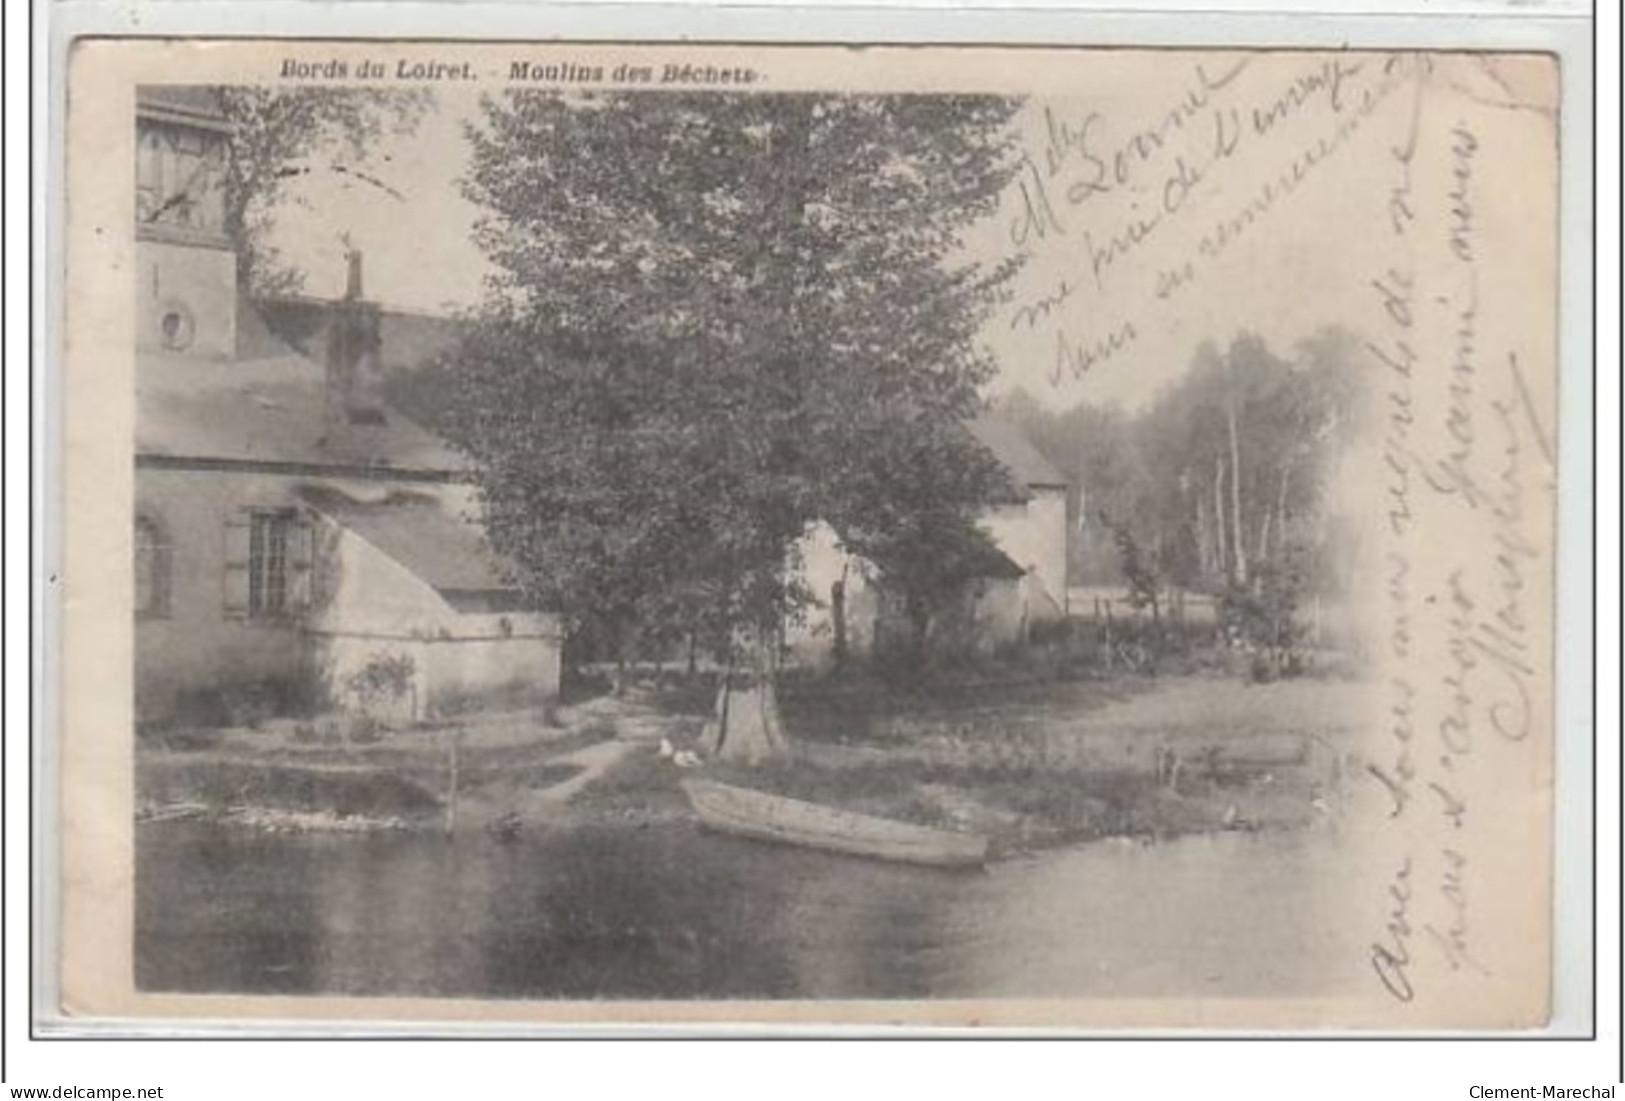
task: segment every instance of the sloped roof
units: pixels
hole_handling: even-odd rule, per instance
[[[140,355],[137,364],[136,454],[175,458],[361,467],[446,477],[468,470],[468,461],[440,438],[392,409],[381,424],[333,423],[327,411],[325,368],[304,356],[287,350],[280,354],[226,361],[167,355]]]
[[[221,130],[227,121],[215,85],[139,85],[136,90],[136,109],[142,113],[183,119],[188,122]]]
[[[333,489],[308,487],[299,494],[307,504],[366,541],[441,593],[512,592],[518,587],[505,579],[506,563],[491,549],[476,526],[449,514],[437,501],[414,493],[395,493],[381,501],[359,502]]]
[[[283,342],[285,346],[318,360],[323,351],[325,334],[336,305],[333,301],[297,296],[257,297],[247,301],[255,315],[274,338]]]
[[[1026,571],[1001,549],[996,546],[977,547],[967,563],[969,575],[973,577],[1018,579],[1026,575]]]
[[[455,319],[400,309],[380,308],[379,313],[379,357],[384,371],[415,369],[434,362],[456,348],[460,335],[460,325]],[[300,296],[259,297],[239,305],[239,318],[250,312],[262,327],[294,349],[314,358],[322,356],[326,335],[336,304],[331,301]]]
[[[256,300],[239,291],[236,297],[235,322],[235,357],[240,360],[249,360],[271,358],[302,350],[286,340],[273,329]]]
[[[992,416],[982,416],[969,424],[971,433],[1007,471],[1016,500],[1026,500],[1030,488],[1066,488],[1068,482],[1037,449],[1019,427],[1008,421]]]

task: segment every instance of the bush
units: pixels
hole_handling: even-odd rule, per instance
[[[276,711],[271,689],[266,683],[254,683],[235,686],[222,690],[221,696],[223,707],[228,717],[228,726],[258,730]]]
[[[609,694],[612,686],[609,675],[602,671],[587,670],[579,667],[567,667],[564,671],[560,693],[560,700],[565,703],[577,703]]]
[[[410,654],[393,654],[381,652],[370,657],[367,663],[346,678],[345,687],[364,711],[370,712],[381,705],[401,700],[413,689],[416,670],[415,662]]]
[[[416,666],[412,655],[381,652],[372,655],[366,663],[343,679],[343,690],[347,705],[344,716],[345,740],[359,744],[378,742],[389,721],[402,721],[415,712]]]
[[[217,687],[183,690],[177,694],[173,715],[165,723],[177,727],[236,727],[257,729],[274,717],[308,717],[316,713],[317,693],[307,678],[267,678],[232,683]]]
[[[1298,621],[1297,611],[1302,592],[1302,579],[1298,571],[1289,565],[1266,562],[1257,565],[1247,584],[1231,582],[1221,600],[1219,608],[1221,626],[1231,645],[1243,647],[1250,656],[1248,671],[1251,679],[1261,682],[1300,675],[1305,669],[1304,641],[1306,628]]]
[[[164,748],[175,751],[192,752],[205,750],[216,747],[221,742],[221,729],[216,726],[206,728],[181,728],[170,730],[158,735],[157,739]]]
[[[358,712],[349,717],[347,728],[348,740],[354,744],[374,744],[382,739],[384,726],[375,716],[366,712]]]

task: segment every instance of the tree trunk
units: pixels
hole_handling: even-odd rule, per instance
[[[1277,545],[1281,543],[1287,535],[1285,510],[1289,483],[1293,468],[1290,460],[1282,469],[1278,485],[1278,490],[1275,508],[1276,519],[1274,530],[1274,535]]]
[[[614,651],[614,666],[611,672],[611,697],[616,698],[623,698],[631,681],[628,656],[632,649],[632,631],[623,621],[614,625],[612,629],[612,635]]]
[[[1215,502],[1214,517],[1215,543],[1217,574],[1222,580],[1230,577],[1229,562],[1226,543],[1224,498],[1223,493],[1225,468],[1222,459],[1215,466],[1214,489]]]
[[[777,703],[770,657],[766,642],[753,646],[754,666],[748,673],[737,673],[729,666],[719,684],[715,713],[702,732],[699,745],[702,752],[715,760],[752,766],[786,758],[788,750]]]
[[[833,664],[838,671],[845,668],[848,650],[845,596],[845,580],[844,576],[833,583],[831,593],[831,607],[833,638]]]
[[[912,628],[913,658],[917,667],[923,669],[926,664],[930,627],[932,618],[929,610],[922,601],[911,599],[908,602],[908,616]]]
[[[1228,424],[1231,476],[1230,492],[1232,516],[1231,529],[1235,579],[1242,584],[1247,581],[1247,564],[1244,546],[1245,539],[1242,521],[1239,440],[1234,392],[1233,388],[1228,405]]]
[[[1213,571],[1213,558],[1212,535],[1209,527],[1204,500],[1201,494],[1196,494],[1195,499],[1195,528],[1196,548],[1199,574],[1205,576]]]

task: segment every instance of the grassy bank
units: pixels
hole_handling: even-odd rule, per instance
[[[1203,832],[1304,828],[1334,813],[1351,719],[1348,687],[1306,682],[1254,687],[1217,680],[1120,677],[1080,683],[893,686],[870,682],[787,685],[781,697],[792,750],[786,762],[749,768],[711,762],[691,774],[648,752],[622,762],[586,788],[572,806],[574,814],[608,822],[659,822],[691,814],[678,782],[689,774],[881,817],[986,835],[998,853],[1114,837],[1153,840]]]
[[[859,767],[831,767],[800,756],[778,764],[748,767],[713,764],[689,773],[646,753],[621,763],[587,788],[572,807],[583,820],[645,824],[690,816],[678,782],[688,774],[880,817],[987,836],[997,854],[1114,837],[1156,840],[1200,832],[1296,828],[1308,825],[1317,818],[1318,784],[1303,776],[1187,776],[1173,779],[1139,771],[1059,773],[1041,771],[953,769],[904,760],[889,763],[870,761]]]
[[[895,686],[873,681],[786,683],[781,699],[793,752],[787,761],[753,769],[712,762],[696,770],[681,769],[657,750],[662,739],[691,749],[712,701],[704,681],[588,701],[547,720],[493,715],[452,729],[397,731],[368,744],[324,744],[277,731],[216,731],[186,745],[144,744],[137,758],[138,804],[146,817],[194,813],[266,828],[439,828],[450,818],[462,829],[511,823],[556,829],[588,824],[633,827],[693,818],[679,781],[692,774],[886,818],[987,835],[998,853],[1118,836],[1151,840],[1201,832],[1301,828],[1334,813],[1350,723],[1349,687],[1307,682],[1253,687],[1218,680],[1119,677],[1081,682]],[[447,815],[454,744],[458,810]]]

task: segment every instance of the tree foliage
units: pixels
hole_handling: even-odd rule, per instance
[[[371,146],[387,132],[408,132],[415,128],[431,102],[430,93],[420,89],[345,88],[314,86],[229,85],[218,88],[219,102],[229,124],[224,180],[225,231],[238,252],[238,286],[255,293],[286,293],[299,290],[304,275],[288,266],[268,239],[291,180],[316,168],[309,162],[321,153],[331,155],[322,170],[352,175],[379,188],[381,195],[389,190],[361,169]]]
[[[877,417],[842,455],[827,514],[850,550],[878,567],[877,586],[897,603],[913,629],[913,658],[924,658],[929,628],[935,616],[960,596],[967,581],[985,574],[1002,553],[976,522],[984,504],[1005,488],[1006,471],[990,454],[968,438],[963,424],[952,421],[889,425]]]
[[[693,631],[723,650],[741,628],[767,634],[802,602],[786,560],[808,523],[825,518],[856,545],[897,569],[929,559],[930,536],[963,532],[987,489],[983,460],[959,426],[979,408],[978,388],[993,368],[974,338],[1015,266],[987,268],[960,260],[961,231],[992,211],[1012,172],[1007,126],[1016,104],[993,97],[517,92],[487,99],[469,134],[473,152],[466,193],[483,211],[476,236],[497,270],[460,356],[452,434],[480,460],[492,539],[523,565],[534,593],[617,639]]]

